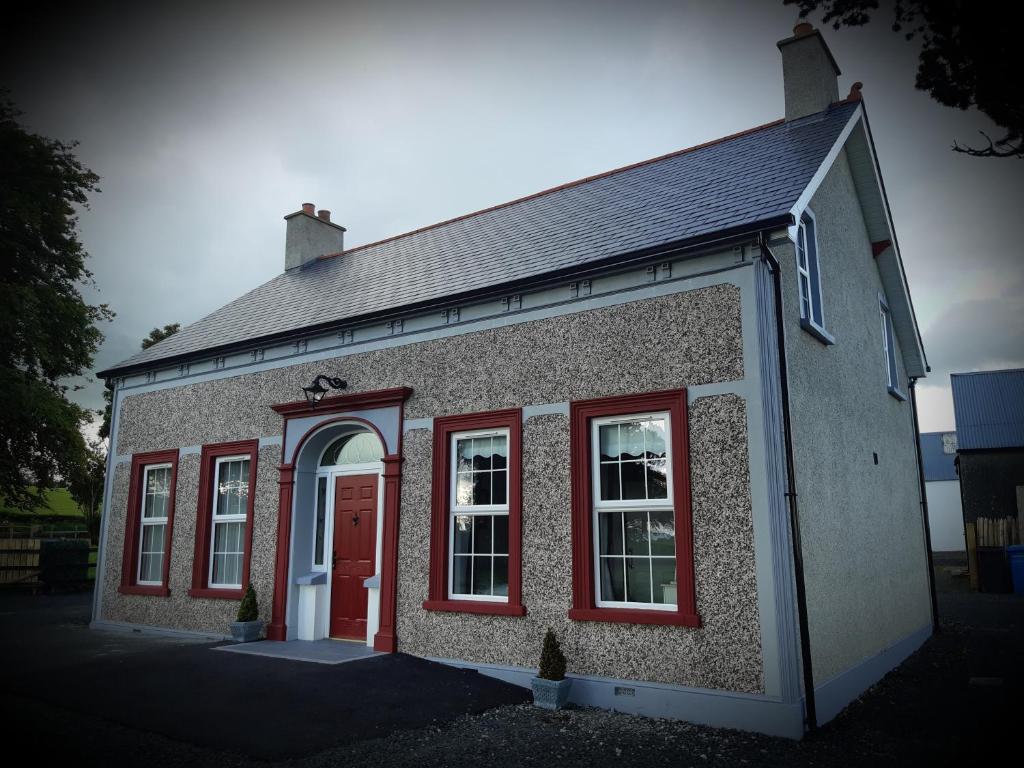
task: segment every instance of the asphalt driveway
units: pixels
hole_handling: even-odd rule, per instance
[[[270,760],[300,757],[363,740],[386,737],[395,731],[442,725],[460,716],[527,700],[529,692],[468,670],[460,670],[402,654],[377,656],[333,666],[232,653],[214,653],[211,649],[219,644],[88,629],[90,595],[26,597],[0,593],[0,658],[6,660],[0,682],[6,709],[13,700],[23,712],[40,703],[108,722],[124,728],[161,735],[177,742],[242,757]]]
[[[529,693],[486,678],[403,656],[377,657],[332,667],[210,651],[211,644],[88,631],[88,601],[81,596],[16,599],[0,594],[0,652],[5,663],[0,678],[0,716],[9,750],[27,746],[37,758],[83,766],[274,766],[278,768],[358,768],[484,765],[493,768],[557,765],[563,768],[649,768],[654,765],[777,768],[836,766],[953,766],[1001,764],[1018,740],[1024,673],[1024,596],[971,593],[965,578],[953,576],[948,563],[937,563],[943,631],[851,705],[839,717],[802,742],[585,708],[548,712],[524,703]]]

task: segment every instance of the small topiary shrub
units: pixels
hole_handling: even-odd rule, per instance
[[[557,681],[565,680],[566,660],[559,643],[552,629],[548,627],[544,638],[538,676],[543,679]]]
[[[237,618],[237,622],[245,622],[256,621],[258,618],[258,605],[255,591],[252,585],[249,584],[239,608]]]

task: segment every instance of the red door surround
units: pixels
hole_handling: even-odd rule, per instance
[[[282,463],[279,469],[279,500],[274,588],[271,621],[266,630],[269,640],[285,640],[287,635],[286,618],[292,513],[296,459],[309,436],[332,420],[326,420],[310,430],[298,441],[293,456],[284,455],[289,424],[292,419],[335,414],[376,408],[395,407],[399,409],[397,446],[389,446],[382,438],[385,448],[394,447],[395,452],[384,457],[384,485],[382,514],[383,521],[379,627],[374,639],[374,650],[394,653],[397,649],[397,638],[395,634],[398,544],[401,468],[401,440],[403,428],[404,403],[413,392],[409,387],[326,397],[314,407],[303,401],[270,406],[285,418],[282,446]],[[346,417],[340,416],[335,420],[344,421]]]
[[[363,580],[374,575],[375,569],[378,475],[337,476],[335,483],[334,508],[334,528],[332,545],[330,637],[366,640],[368,591],[363,585]]]

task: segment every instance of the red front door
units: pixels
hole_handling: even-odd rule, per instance
[[[363,585],[363,580],[375,575],[376,524],[378,489],[378,475],[337,476],[335,484],[333,553],[331,583],[331,610],[330,633],[331,637],[366,640],[368,591]]]

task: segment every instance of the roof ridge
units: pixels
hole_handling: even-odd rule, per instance
[[[413,230],[339,252],[320,256],[320,261],[356,252],[397,240],[416,234],[514,205],[560,191],[675,157],[706,148],[777,126],[786,122],[783,117],[772,121],[702,143],[616,168],[568,182],[505,202],[418,228]],[[840,105],[846,102],[836,102]]]
[[[1024,373],[1024,368],[1005,368],[1001,369],[958,372],[951,372],[949,376],[969,376],[993,374],[1012,373]]]

